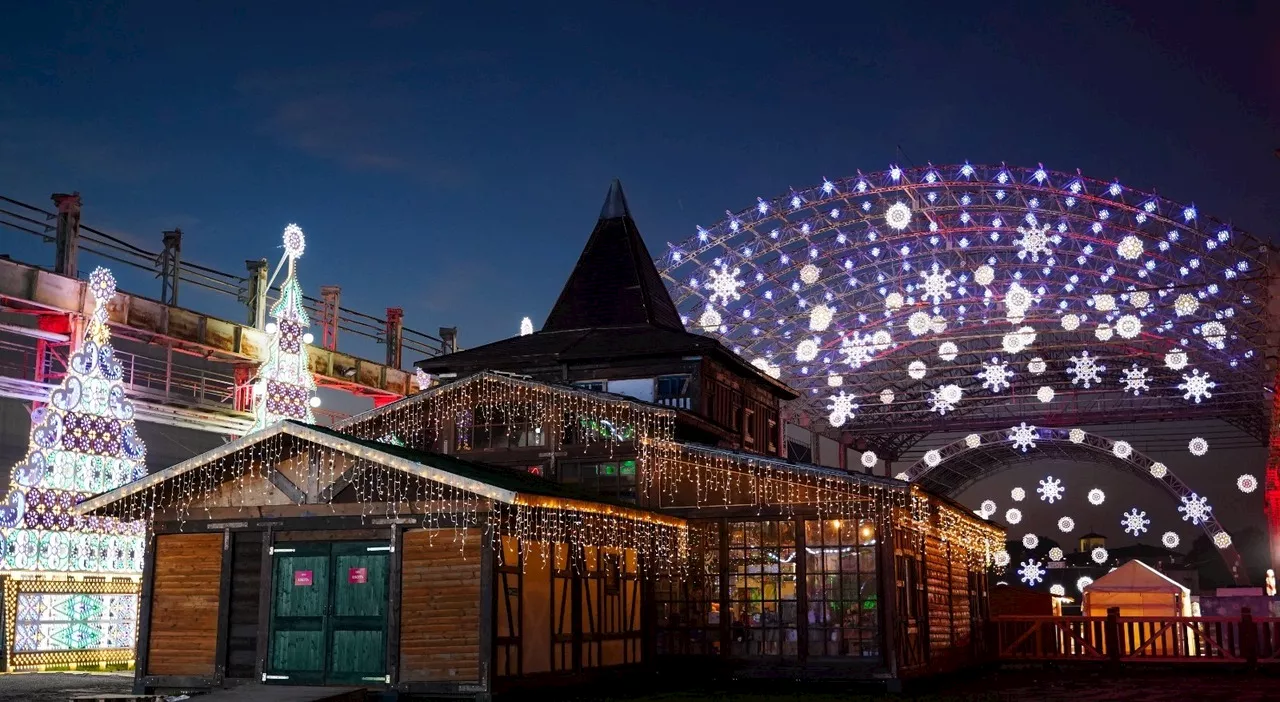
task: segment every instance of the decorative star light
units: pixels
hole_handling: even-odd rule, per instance
[[[520,336],[524,336],[532,334],[534,330],[532,320],[528,317],[524,317],[521,321],[519,329]]]
[[[981,436],[977,434],[968,434],[964,440],[966,446],[971,449],[976,448],[981,444]]]
[[[809,328],[813,331],[819,332],[824,331],[829,328],[834,316],[834,310],[830,307],[824,304],[820,304],[814,306],[810,312],[809,321]]]
[[[1065,556],[1063,550],[1059,547],[1055,546],[1049,550],[1048,555],[1051,561],[1061,561]]]
[[[1202,456],[1206,454],[1209,448],[1208,441],[1200,437],[1194,437],[1188,444],[1188,449],[1194,456]]]
[[[1090,356],[1088,351],[1084,349],[1079,356],[1070,356],[1071,366],[1067,368],[1066,373],[1072,376],[1072,385],[1079,383],[1086,388],[1090,388],[1092,383],[1101,383],[1101,373],[1105,372],[1106,367],[1097,363],[1096,359]]]
[[[962,398],[963,393],[961,388],[957,385],[953,384],[947,384],[930,391],[929,401],[931,410],[941,415],[945,415],[949,411],[954,410],[955,406]]]
[[[1102,547],[1096,547],[1090,552],[1091,559],[1096,563],[1100,565],[1107,562],[1109,555],[1106,549]]]
[[[944,300],[950,300],[952,296],[951,289],[957,286],[956,281],[950,279],[952,272],[948,269],[941,269],[938,263],[934,262],[928,271],[921,271],[923,293],[923,297],[931,299],[934,305],[938,305]]]
[[[1203,399],[1212,398],[1211,390],[1217,386],[1216,382],[1210,381],[1210,376],[1206,373],[1202,375],[1198,369],[1193,369],[1190,375],[1183,374],[1182,377],[1184,382],[1178,385],[1178,389],[1184,391],[1184,399],[1193,399],[1198,405]]]
[[[1014,501],[1019,502],[1024,501],[1026,494],[1024,489],[1020,487],[1016,487],[1011,490],[1011,496]]]
[[[1025,421],[1018,426],[1010,428],[1009,440],[1013,442],[1013,448],[1026,452],[1028,448],[1035,448],[1038,435],[1036,427],[1027,425]]]
[[[855,401],[856,395],[847,393],[842,390],[838,393],[830,396],[828,405],[829,415],[829,420],[832,426],[837,427],[841,426],[848,420],[853,418],[859,406]]]
[[[1142,256],[1143,250],[1143,243],[1139,238],[1133,235],[1128,235],[1123,237],[1117,246],[1117,254],[1122,258],[1128,260],[1135,260]]]
[[[1069,533],[1074,530],[1075,526],[1074,520],[1070,516],[1065,516],[1058,519],[1057,526],[1060,531],[1064,533]]]
[[[1055,584],[1050,586],[1050,594],[1059,597],[1065,596],[1065,587],[1060,584]]]
[[[1236,482],[1237,488],[1243,493],[1248,494],[1254,492],[1258,486],[1258,480],[1251,474],[1246,473],[1239,476]]]
[[[1020,510],[1016,508],[1011,508],[1005,512],[1005,521],[1011,525],[1016,525],[1022,520],[1022,514]]]
[[[1043,373],[1047,370],[1047,365],[1043,358],[1035,357],[1028,362],[1028,371],[1035,376]]]
[[[1015,239],[1013,243],[1021,247],[1017,254],[1020,259],[1030,258],[1033,262],[1038,262],[1041,254],[1048,256],[1052,256],[1052,251],[1049,246],[1050,239],[1047,233],[1051,229],[1048,223],[1038,226],[1034,224],[1026,227],[1019,226],[1016,231],[1023,236],[1019,239]]]
[[[420,392],[429,389],[432,384],[432,376],[424,371],[419,367],[415,367],[414,373],[418,386]]]
[[[1086,587],[1087,587],[1093,583],[1093,579],[1088,576],[1082,576],[1077,580],[1076,585],[1079,592],[1083,593]]]
[[[1194,295],[1187,293],[1181,293],[1175,299],[1173,305],[1175,313],[1178,317],[1194,314],[1198,308],[1200,304],[1198,300]]]
[[[1066,489],[1062,485],[1061,480],[1053,478],[1052,476],[1047,476],[1045,480],[1040,481],[1036,492],[1040,494],[1040,499],[1052,505],[1057,499],[1062,499]]]
[[[1087,499],[1093,506],[1099,506],[1103,504],[1105,500],[1105,494],[1101,489],[1093,488],[1087,494]]]
[[[1005,550],[1000,550],[994,554],[993,560],[995,565],[1002,568],[1008,566],[1011,561],[1011,555]]]
[[[1068,438],[1072,443],[1079,444],[1085,440],[1086,434],[1082,429],[1074,428],[1068,432]]]
[[[1202,522],[1208,520],[1212,512],[1212,508],[1207,502],[1207,497],[1202,497],[1193,492],[1188,496],[1181,497],[1182,504],[1178,507],[1178,511],[1183,513],[1182,518],[1183,521],[1190,520],[1193,525],[1198,525]]]
[[[1033,533],[1027,533],[1022,539],[1023,546],[1027,549],[1034,549],[1039,545],[1039,537]]]
[[[1010,387],[1009,379],[1014,376],[1014,372],[1008,369],[1008,363],[1001,360],[997,357],[992,357],[990,363],[984,364],[981,372],[976,375],[982,380],[982,387],[989,389],[993,394]]]
[[[1158,479],[1162,479],[1167,475],[1168,471],[1167,467],[1165,464],[1158,462],[1154,462],[1149,468],[1149,473],[1154,477]]]
[[[1041,582],[1046,571],[1041,567],[1041,563],[1033,559],[1022,563],[1019,572],[1021,580],[1031,586]]]
[[[1126,533],[1130,533],[1136,537],[1147,531],[1150,520],[1146,518],[1145,510],[1140,512],[1136,507],[1123,514],[1121,523]]]
[[[908,366],[908,374],[912,379],[917,380],[923,379],[927,371],[927,367],[922,360],[914,360]]]
[[[873,468],[877,464],[878,458],[876,454],[872,451],[864,451],[860,457],[860,461],[863,466],[867,468]]]
[[[888,207],[885,213],[885,221],[888,226],[896,231],[903,231],[909,226],[912,216],[912,212],[909,206],[902,202],[898,201]]]
[[[1036,396],[1039,401],[1043,403],[1048,403],[1052,402],[1056,395],[1055,390],[1050,386],[1042,386],[1036,391]]]
[[[894,390],[886,388],[880,392],[879,397],[882,404],[889,405],[893,403],[895,398]]]
[[[1230,546],[1232,541],[1230,536],[1226,531],[1215,533],[1212,540],[1215,546],[1220,549],[1224,549]]]
[[[1128,339],[1136,338],[1141,332],[1142,328],[1141,320],[1135,315],[1127,314],[1121,316],[1117,321],[1115,325],[1115,331],[1121,338]]]
[[[808,285],[813,285],[818,281],[821,275],[821,269],[816,265],[811,263],[805,265],[801,270],[799,276],[802,282]]]
[[[938,351],[939,356],[945,361],[949,362],[954,360],[958,354],[958,348],[956,344],[949,341],[947,341],[940,344]]]
[[[1136,397],[1142,392],[1150,390],[1148,374],[1148,369],[1140,367],[1136,362],[1130,368],[1121,370],[1124,377],[1121,378],[1122,392],[1132,392]]]
[[[819,347],[817,340],[811,338],[807,338],[800,341],[796,346],[795,355],[796,360],[802,362],[807,362],[813,360],[818,355]]]
[[[1115,441],[1112,445],[1112,452],[1117,458],[1126,459],[1131,455],[1133,450],[1131,445],[1127,442],[1122,440],[1120,441]]]
[[[1175,348],[1165,354],[1164,358],[1166,367],[1175,371],[1180,370],[1186,366],[1189,362],[1188,355],[1185,351],[1179,348]]]
[[[1178,547],[1180,543],[1180,537],[1176,532],[1168,531],[1163,534],[1161,538],[1161,542],[1164,547],[1168,549],[1174,549]]]
[[[731,272],[726,264],[721,264],[719,271],[712,269],[708,271],[708,279],[704,287],[708,290],[712,291],[708,298],[713,304],[719,299],[720,304],[726,305],[731,301],[742,299],[739,289],[745,285],[744,281],[740,279],[741,268],[734,268]],[[814,282],[806,280],[807,283]]]

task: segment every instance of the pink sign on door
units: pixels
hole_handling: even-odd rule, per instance
[[[348,582],[351,584],[365,584],[367,581],[367,568],[363,567],[351,567],[348,572]]]
[[[293,572],[293,583],[295,587],[300,586],[313,586],[313,571],[309,570],[297,570]]]

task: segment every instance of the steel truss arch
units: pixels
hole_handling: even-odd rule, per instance
[[[1264,364],[1265,314],[1272,254],[1261,241],[1189,206],[1110,182],[1045,169],[966,164],[942,167],[890,168],[787,193],[736,213],[670,248],[657,263],[689,328],[715,336],[756,365],[804,393],[796,404],[822,433],[882,437],[1007,427],[1013,419],[1050,425],[1216,417],[1246,428],[1259,440],[1266,439],[1269,378]],[[1085,352],[1099,371],[1096,379],[1080,364]],[[1132,373],[1146,382],[1121,381]],[[908,372],[914,360],[925,367]]]
[[[1039,428],[1034,428],[1034,445],[1023,451],[1013,447],[1012,431],[1008,429],[973,434],[928,452],[896,477],[919,484],[926,489],[953,497],[974,482],[1025,462],[1044,460],[1075,460],[1099,464],[1137,475],[1147,482],[1158,487],[1180,502],[1199,496],[1169,468],[1122,442],[1078,429]],[[1241,558],[1226,531],[1211,512],[1198,525],[1218,549],[1231,574],[1239,583],[1247,578]]]

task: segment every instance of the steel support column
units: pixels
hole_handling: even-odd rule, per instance
[[[246,266],[249,273],[246,300],[249,312],[248,323],[257,329],[264,329],[266,321],[267,303],[267,287],[268,261],[264,258],[257,260],[246,260]]]
[[[57,209],[55,273],[74,279],[78,277],[78,243],[80,226],[82,201],[79,192],[69,194],[55,193],[51,197]]]
[[[321,286],[322,305],[321,310],[322,340],[322,346],[331,351],[337,349],[340,314],[340,307],[341,287],[332,285]]]
[[[386,366],[397,369],[401,368],[402,358],[403,320],[404,313],[403,308],[386,308],[385,336],[386,350]]]
[[[180,257],[182,234],[181,229],[176,229],[163,232],[163,250],[160,254],[158,262],[161,268],[161,279],[162,283],[161,302],[171,306],[178,306],[178,292],[180,273]]]

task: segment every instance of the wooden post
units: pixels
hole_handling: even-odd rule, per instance
[[[386,658],[387,671],[390,685],[399,683],[399,657],[402,608],[402,576],[403,526],[399,524],[392,524],[390,538],[391,548],[389,568],[388,616],[387,623]]]
[[[493,538],[489,539],[482,536],[480,586],[479,647],[480,662],[479,660],[480,684],[486,692],[476,696],[476,702],[487,702],[491,699],[493,686],[493,668],[495,660],[496,606],[497,602],[496,573],[497,548],[501,548],[501,537],[495,528]],[[480,527],[482,535],[487,529]],[[491,512],[488,519],[495,518]],[[524,593],[522,589],[520,595],[523,600]]]
[[[1106,618],[1104,626],[1104,641],[1107,648],[1106,652],[1107,658],[1112,664],[1118,665],[1121,657],[1121,646],[1120,625],[1118,620],[1120,611],[1118,607],[1111,607],[1106,610]]]
[[[260,584],[256,651],[255,678],[262,682],[267,667],[272,600],[274,589],[274,564],[271,551],[274,543],[274,533],[271,526],[267,526],[262,536],[263,541],[260,562]]]
[[[149,639],[151,624],[151,615],[155,570],[155,563],[157,543],[157,537],[153,530],[148,529],[140,598],[140,607],[135,659],[135,679],[133,687],[133,694],[146,694],[143,682],[148,670]]]
[[[1241,653],[1250,667],[1256,666],[1258,658],[1258,648],[1257,629],[1249,607],[1242,607],[1241,612],[1240,633],[1239,631],[1241,649]]]
[[[230,617],[230,597],[232,584],[233,562],[233,535],[230,529],[224,529],[219,588],[217,630],[215,648],[215,660],[214,677],[216,685],[221,686],[225,677]]]

